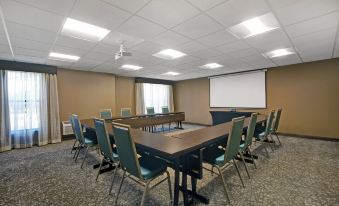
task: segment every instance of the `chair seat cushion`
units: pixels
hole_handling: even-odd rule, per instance
[[[118,159],[119,157],[118,153],[116,148],[114,148],[113,147],[112,152],[113,159]]]
[[[167,167],[167,166],[166,162],[158,158],[153,157],[151,156],[145,155],[139,158],[139,160],[140,168],[142,177],[146,180],[149,179],[156,177],[160,175],[166,171]]]
[[[260,140],[265,137],[265,132],[263,132],[259,134],[258,135],[256,138],[258,140]]]
[[[203,160],[208,163],[214,165],[222,165],[224,162],[224,157],[225,151],[223,149],[217,148],[207,148],[209,149],[205,149],[203,155]]]
[[[245,149],[245,144],[243,143],[239,145],[239,147],[241,150]]]
[[[88,145],[93,146],[91,145],[95,145],[98,143],[94,141],[93,140],[88,138],[84,138],[85,140],[85,144]]]

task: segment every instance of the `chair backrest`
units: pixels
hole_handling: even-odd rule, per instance
[[[74,134],[77,140],[82,144],[84,144],[85,143],[82,128],[78,115],[74,114],[71,114],[71,123]]]
[[[163,106],[162,109],[162,113],[169,113],[169,110],[168,106]]]
[[[275,117],[273,122],[273,126],[272,128],[273,132],[276,132],[279,126],[280,118],[282,110],[280,107],[279,110],[278,108],[275,114]]]
[[[114,161],[113,156],[112,145],[110,141],[109,136],[107,132],[104,119],[96,119],[95,117],[94,122],[96,133],[97,138],[100,149],[101,154],[107,159]]]
[[[103,119],[111,119],[112,117],[112,110],[110,109],[104,109],[100,110],[100,118]]]
[[[131,108],[121,108],[121,116],[124,117],[130,117],[131,115]]]
[[[148,107],[147,106],[146,111],[148,115],[155,114],[154,107]]]
[[[116,123],[113,123],[113,131],[115,139],[115,143],[117,147],[117,151],[118,153],[121,166],[126,169],[126,171],[136,177],[142,179],[140,167],[134,142],[133,139],[130,134],[130,126]]]
[[[245,117],[239,117],[237,118],[233,118],[232,121],[232,125],[229,132],[227,144],[225,152],[224,163],[224,164],[228,162],[234,158],[238,153],[239,151],[239,147],[243,130],[244,121]]]
[[[274,116],[275,110],[271,110],[270,114],[269,115],[266,123],[266,127],[264,133],[264,134],[266,137],[269,133],[272,127]]]
[[[247,132],[245,140],[245,147],[248,147],[252,142],[253,137],[256,126],[257,116],[259,114],[255,113],[252,113],[251,116],[249,124],[247,130]]]

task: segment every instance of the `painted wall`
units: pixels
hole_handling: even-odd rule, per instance
[[[121,108],[131,108],[132,114],[135,114],[135,95],[134,88],[135,90],[134,78],[128,77],[126,77],[116,76],[115,88],[116,90],[115,95],[116,93],[116,114],[120,114],[121,112]]]
[[[58,85],[59,103],[60,117],[61,121],[68,120],[70,114],[73,113],[78,114],[81,119],[87,118],[98,117],[100,109],[111,108],[114,114],[116,110],[116,104],[115,85],[116,79],[114,75],[110,74],[98,73],[82,71],[70,70],[62,69],[58,69]]]
[[[268,110],[282,107],[283,109],[279,131],[281,132],[294,134],[325,137],[335,138],[339,139],[339,59],[328,60],[285,66],[269,69],[267,73],[267,96]],[[209,80],[205,78],[181,81],[175,83],[174,92],[175,106],[177,111],[186,111],[186,120],[190,122],[205,124],[211,124],[211,120],[209,112]],[[257,110],[260,112],[267,112],[267,110]]]

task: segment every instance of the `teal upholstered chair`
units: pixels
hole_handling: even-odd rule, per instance
[[[228,202],[230,202],[230,198],[228,192],[225,180],[222,173],[229,165],[232,160],[236,169],[242,184],[244,187],[244,184],[238,167],[234,159],[239,152],[239,148],[242,134],[243,130],[244,121],[245,117],[241,117],[232,119],[232,125],[227,139],[227,144],[225,150],[220,148],[214,147],[204,149],[203,158],[204,162],[210,164],[218,169],[218,174],[221,178],[223,183],[224,191]]]
[[[168,106],[163,106],[162,109],[162,113],[169,113],[169,110]]]
[[[111,119],[112,117],[112,110],[110,109],[104,109],[100,110],[100,118],[103,119]]]
[[[115,170],[113,174],[111,186],[109,192],[110,193],[112,189],[115,176],[117,169],[119,165],[119,157],[117,153],[116,148],[113,148],[113,146],[108,135],[105,124],[105,120],[101,119],[94,119],[94,123],[99,147],[100,148],[100,152],[102,156],[102,160],[100,164],[99,170],[97,174],[96,179],[97,180],[101,170],[103,164],[106,163],[110,164],[113,166],[115,166]]]
[[[124,117],[130,117],[131,115],[131,108],[121,108],[121,116]]]
[[[277,109],[274,116],[275,116],[273,122],[272,128],[271,129],[271,133],[269,133],[276,136],[280,146],[281,144],[281,142],[277,133],[278,127],[279,127],[280,119],[281,114],[282,110],[281,108]]]
[[[268,157],[269,157],[268,151],[267,150],[266,145],[269,145],[271,148],[273,152],[274,150],[274,149],[270,143],[270,142],[269,138],[273,122],[274,116],[275,111],[273,109],[270,113],[266,122],[266,126],[264,132],[260,133],[256,139],[257,141],[261,141],[264,145],[264,148]]]
[[[240,152],[242,155],[246,153],[248,153],[251,157],[252,160],[255,167],[256,169],[256,165],[252,154],[251,151],[250,146],[251,148],[253,138],[256,125],[257,117],[257,113],[252,113],[250,119],[247,129],[245,140],[244,142],[240,144]],[[250,176],[248,172],[248,170],[246,164],[245,164],[245,168],[247,172],[248,176]],[[246,162],[243,160],[243,164],[244,163]],[[243,156],[241,157],[243,158]]]
[[[146,110],[146,114],[149,115],[155,114],[155,112],[154,107],[147,107]]]
[[[82,128],[78,115],[72,114],[71,117],[71,121],[73,130],[76,137],[79,141],[79,144],[76,151],[75,158],[75,162],[76,162],[79,155],[81,149],[83,148],[85,149],[85,153],[84,158],[82,162],[81,167],[82,168],[84,163],[87,156],[88,151],[89,147],[92,147],[97,146],[97,142],[91,139],[84,137],[83,131]]]
[[[121,169],[124,171],[122,178],[120,182],[118,191],[115,199],[114,204],[116,204],[123,182],[126,177],[132,176],[139,180],[137,182],[146,187],[145,188],[140,205],[144,205],[145,198],[149,190],[162,182],[167,180],[169,188],[170,198],[172,200],[171,184],[169,172],[167,170],[167,166],[166,162],[158,158],[148,155],[144,155],[139,158],[137,154],[135,144],[132,137],[130,133],[130,126],[114,123],[113,124],[113,130],[115,138],[115,142],[117,147],[117,151],[119,155]],[[165,172],[167,176],[152,187],[150,187],[150,183],[155,179],[164,174]],[[130,175],[126,175],[127,172]]]

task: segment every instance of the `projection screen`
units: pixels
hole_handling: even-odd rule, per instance
[[[222,76],[210,77],[210,107],[240,108],[266,108],[266,78],[265,71],[254,71],[256,72],[244,73],[233,74]]]

